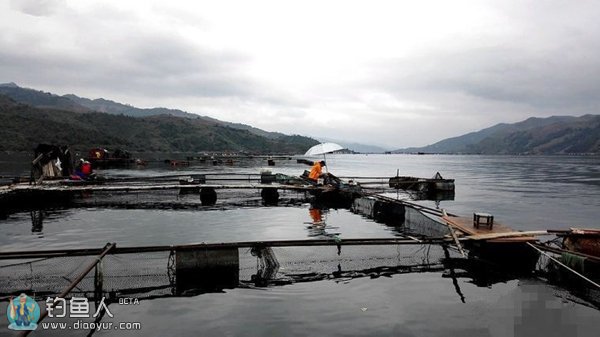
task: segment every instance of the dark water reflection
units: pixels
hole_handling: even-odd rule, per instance
[[[9,219],[1,222],[2,234],[0,241],[3,251],[34,249],[80,248],[101,247],[107,242],[115,242],[121,246],[137,246],[183,244],[209,242],[261,241],[262,240],[290,240],[309,237],[323,238],[342,233],[344,238],[381,237],[394,237],[393,228],[360,217],[345,209],[327,209],[323,215],[324,223],[314,226],[309,211],[309,204],[298,207],[269,207],[195,211],[134,210],[116,209],[79,209],[25,212],[10,215]],[[37,234],[42,228],[37,214],[43,214],[43,237]],[[34,225],[32,222],[32,214],[36,214]]]

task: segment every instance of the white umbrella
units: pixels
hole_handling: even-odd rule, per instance
[[[326,161],[325,153],[331,153],[340,150],[344,149],[341,145],[334,143],[321,143],[310,148],[305,154],[305,156],[315,156],[320,155],[322,154],[325,161]],[[325,168],[326,172],[328,172],[328,169],[326,165]]]
[[[321,143],[310,148],[305,154],[305,156],[315,156],[319,155],[333,152],[344,149],[341,145],[334,143]]]

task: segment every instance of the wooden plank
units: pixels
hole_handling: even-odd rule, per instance
[[[474,235],[478,234],[477,233],[475,228],[470,228],[463,223],[460,219],[459,217],[454,217],[450,218],[449,216],[443,216],[442,219],[443,220],[449,225],[458,230],[463,234]]]
[[[507,238],[526,237],[534,239],[534,236],[547,235],[553,235],[544,230],[539,231],[520,231],[500,233],[477,234],[463,237],[462,240],[485,240]]]
[[[525,242],[536,241],[535,235],[545,235],[549,234],[548,231],[539,231],[523,232],[515,231],[509,227],[500,223],[496,222],[491,230],[488,226],[480,225],[478,229],[473,226],[473,221],[471,218],[461,217],[441,217],[445,222],[461,232],[466,236],[460,239],[462,240],[485,240],[490,242],[499,243],[503,242],[508,243]]]
[[[465,217],[442,217],[442,219],[451,225],[465,234],[470,235],[475,235],[497,233],[503,233],[514,232],[514,230],[507,226],[497,222],[495,222],[492,229],[485,225],[480,225],[479,228],[475,228],[473,224],[473,219]]]

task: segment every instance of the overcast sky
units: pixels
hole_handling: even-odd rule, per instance
[[[515,122],[534,116],[598,114],[600,98],[600,1],[528,1],[524,0],[474,1],[347,1],[308,0],[296,1],[182,1],[168,0],[119,1],[0,0],[0,81],[60,94],[72,93],[89,98],[105,98],[142,107],[170,107],[233,122],[241,122],[268,130],[347,140],[396,148],[426,145],[445,138],[484,128],[500,122]]]

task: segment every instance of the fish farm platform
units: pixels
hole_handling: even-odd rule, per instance
[[[503,224],[496,222],[494,222],[492,227],[489,227],[484,224],[481,224],[477,227],[474,226],[473,218],[463,217],[443,217],[442,219],[454,229],[458,231],[471,240],[485,240],[491,242],[533,242],[537,241],[535,236],[548,234],[547,231],[517,231]]]
[[[105,184],[67,185],[59,185],[55,184],[49,185],[34,185],[22,184],[14,185],[0,189],[0,194],[15,191],[15,192],[42,191],[112,191],[117,192],[161,190],[193,188],[232,189],[265,189],[265,188],[282,190],[305,191],[330,191],[334,189],[329,186],[295,185],[278,184],[250,183],[252,184],[160,184],[138,185]]]
[[[132,194],[152,195],[162,191],[174,191],[179,194],[199,194],[202,205],[211,206],[215,204],[218,198],[216,190],[245,191],[260,191],[260,196],[265,204],[274,205],[278,203],[281,191],[312,194],[317,197],[343,203],[351,203],[352,198],[362,195],[362,190],[358,185],[350,184],[342,184],[338,186],[324,185],[312,185],[308,183],[296,183],[292,184],[276,182],[215,183],[178,181],[180,183],[168,182],[131,182],[107,181],[78,183],[80,182],[60,181],[46,181],[41,184],[33,185],[22,183],[0,187],[0,205],[8,209],[20,209],[29,205],[45,204],[54,201],[64,200],[66,202],[81,193],[89,197],[89,194],[101,193],[108,194],[108,196]]]

